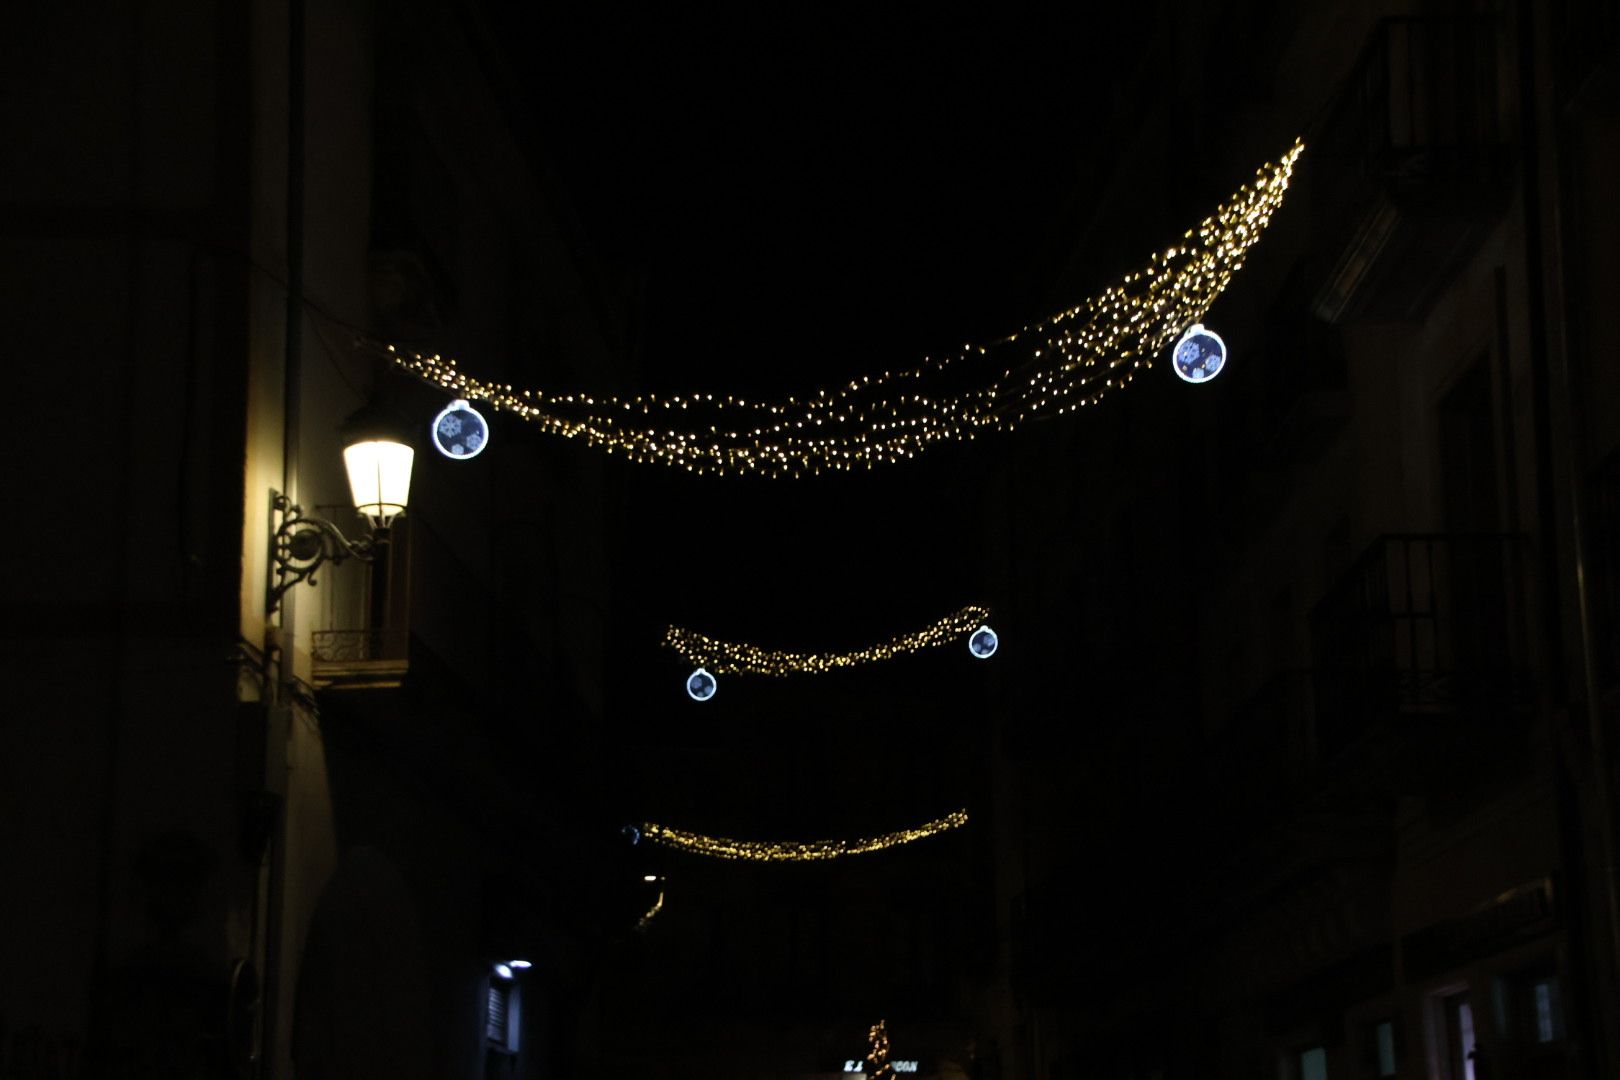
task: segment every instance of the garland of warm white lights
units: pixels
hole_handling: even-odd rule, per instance
[[[723,394],[609,396],[557,395],[485,381],[459,370],[455,360],[388,349],[398,366],[466,401],[482,401],[551,432],[644,462],[658,462],[700,473],[796,476],[901,461],[942,442],[971,439],[986,431],[1011,431],[1027,420],[1063,414],[1098,402],[1110,390],[1123,387],[1162,350],[1205,316],[1281,205],[1303,142],[1298,140],[1278,163],[1261,166],[1252,185],[1245,185],[1176,244],[1151,255],[1146,266],[1078,304],[994,342],[964,345],[957,354],[927,359],[913,368],[857,378],[835,389],[775,402],[751,401]],[[983,387],[955,392],[934,390],[934,377],[952,365],[981,361],[1016,347],[1020,353]]]
[[[644,837],[661,845],[689,853],[730,860],[769,862],[823,861],[849,856],[874,852],[934,836],[964,826],[968,820],[967,810],[963,809],[919,826],[873,837],[849,840],[793,841],[748,841],[709,836],[652,823],[643,824],[630,830],[636,839]]]
[[[636,929],[644,932],[650,925],[653,920],[663,909],[665,902],[665,892],[660,888],[657,898],[651,907],[637,920]]]
[[[894,1070],[890,1062],[890,1044],[885,1020],[881,1020],[869,1030],[869,1049],[864,1062],[870,1070],[869,1080],[890,1080],[894,1075]]]
[[[780,677],[805,673],[817,674],[877,661],[940,646],[966,636],[971,654],[983,660],[994,654],[999,644],[998,636],[985,622],[989,613],[985,608],[970,605],[919,630],[864,649],[841,653],[802,653],[764,649],[754,644],[725,642],[685,628],[670,626],[662,642],[697,667],[687,681],[687,691],[695,700],[706,701],[714,695],[717,674],[754,674]]]

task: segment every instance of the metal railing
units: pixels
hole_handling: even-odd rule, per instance
[[[1521,708],[1530,698],[1524,539],[1516,535],[1410,534],[1383,536],[1371,546],[1318,604],[1310,617],[1315,667],[1315,711],[1320,748],[1327,754],[1354,736],[1358,727],[1373,717],[1404,713],[1471,711],[1494,714]]]
[[[1358,61],[1318,140],[1317,155],[1355,163],[1362,174],[1402,182],[1494,165],[1507,143],[1510,125],[1503,106],[1498,17],[1488,14],[1453,17],[1393,17],[1379,23]]]
[[[408,658],[409,644],[409,631],[405,626],[379,629],[344,629],[315,631],[312,635],[311,658],[320,663],[346,663],[379,660],[400,660]]]

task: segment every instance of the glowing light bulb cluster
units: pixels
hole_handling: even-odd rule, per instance
[[[822,861],[875,852],[924,839],[961,827],[969,821],[967,811],[963,809],[918,826],[873,837],[845,840],[797,841],[750,841],[708,836],[653,823],[639,825],[640,835],[658,844],[688,853],[721,859],[762,862],[789,862]]]
[[[1124,388],[1164,349],[1205,316],[1279,209],[1304,142],[1298,140],[1279,162],[1263,166],[1255,177],[1176,243],[1150,256],[1146,265],[1090,298],[994,342],[965,345],[954,354],[924,360],[916,367],[855,378],[833,389],[773,402],[754,401],[723,394],[600,396],[580,393],[559,395],[481,380],[441,356],[387,350],[399,367],[465,401],[481,401],[550,432],[642,462],[660,463],[698,473],[799,476],[903,461],[944,442],[968,440],[990,431],[1009,432],[1028,420],[1059,415],[1097,404],[1110,391]],[[940,373],[953,366],[972,366],[985,382],[964,392],[938,386]]]

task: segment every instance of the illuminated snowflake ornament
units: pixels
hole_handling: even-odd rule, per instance
[[[686,682],[686,689],[689,695],[696,701],[706,701],[713,697],[717,688],[717,683],[715,677],[702,668],[698,668],[688,678]]]
[[[432,425],[432,439],[435,446],[442,454],[453,459],[464,460],[477,456],[488,444],[489,427],[485,418],[464,399],[456,399],[436,416]]]
[[[969,636],[968,647],[974,657],[980,659],[986,659],[992,656],[997,650],[999,643],[998,634],[986,625],[982,625]]]
[[[1174,348],[1172,356],[1172,365],[1177,375],[1183,380],[1195,383],[1208,381],[1223,369],[1227,355],[1227,349],[1222,339],[1199,323],[1195,323],[1187,329]]]

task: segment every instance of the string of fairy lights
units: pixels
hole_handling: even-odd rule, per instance
[[[1225,344],[1201,324],[1283,202],[1303,141],[1299,140],[1276,162],[1263,165],[1253,179],[1175,243],[1150,255],[1145,265],[1077,304],[995,341],[964,345],[952,354],[926,358],[913,367],[854,378],[838,387],[776,401],[750,400],[728,394],[634,395],[555,394],[482,379],[461,369],[454,359],[385,347],[395,365],[456,398],[436,421],[435,440],[446,455],[470,459],[487,444],[488,428],[472,404],[480,401],[549,432],[640,462],[658,463],[702,474],[790,477],[845,471],[908,460],[941,443],[972,440],[985,432],[1011,432],[1028,421],[1063,415],[1098,403],[1109,393],[1127,386],[1173,341],[1172,363],[1179,376],[1194,383],[1216,375],[1225,360]],[[978,368],[982,384],[960,392],[937,386],[947,368]],[[440,426],[454,428],[442,442]]]
[[[837,653],[807,653],[765,649],[754,644],[726,642],[683,627],[669,626],[662,643],[697,668],[687,678],[687,693],[697,701],[707,701],[715,695],[718,675],[749,674],[782,677],[797,674],[818,674],[885,660],[966,639],[971,656],[987,660],[998,649],[999,637],[987,624],[989,609],[969,605],[919,630],[859,650]]]
[[[869,1031],[869,1048],[865,1061],[869,1080],[892,1080],[894,1070],[890,1062],[890,1043],[885,1020],[880,1019]]]
[[[455,398],[434,419],[431,435],[440,453],[465,461],[488,447],[490,426],[472,403],[480,401],[549,432],[640,461],[679,467],[698,473],[794,477],[905,461],[942,442],[965,440],[1096,405],[1112,390],[1125,388],[1172,341],[1171,364],[1178,377],[1195,384],[1218,375],[1226,360],[1225,342],[1201,323],[1281,206],[1304,142],[1300,140],[1182,238],[1097,295],[1006,336],[901,370],[860,377],[832,390],[770,403],[722,394],[607,396],[551,394],[478,379],[442,356],[386,350],[396,365]],[[662,643],[696,666],[686,689],[699,702],[714,696],[718,674],[820,674],[932,648],[966,637],[973,656],[987,659],[999,645],[984,607],[968,606],[912,633],[850,652],[792,652],[714,638],[686,628],[669,626]],[[762,841],[713,836],[652,822],[624,828],[631,839],[715,859],[772,863],[825,861],[890,849],[964,827],[969,817],[965,808],[913,827],[871,837],[807,841]],[[978,364],[991,372],[1000,371],[974,389],[941,392],[933,386],[947,369]],[[879,1076],[890,1075],[886,1024],[873,1026],[868,1062]],[[643,931],[664,907],[663,889],[636,926]]]
[[[766,862],[816,862],[875,852],[933,837],[966,825],[968,821],[967,809],[962,809],[917,826],[865,838],[806,841],[755,841],[716,837],[649,822],[626,830],[634,842],[644,838],[659,845],[690,854],[735,861]]]
[[[636,929],[641,932],[645,932],[652,922],[663,909],[665,902],[665,890],[660,889],[656,899],[650,907],[637,921]]]

